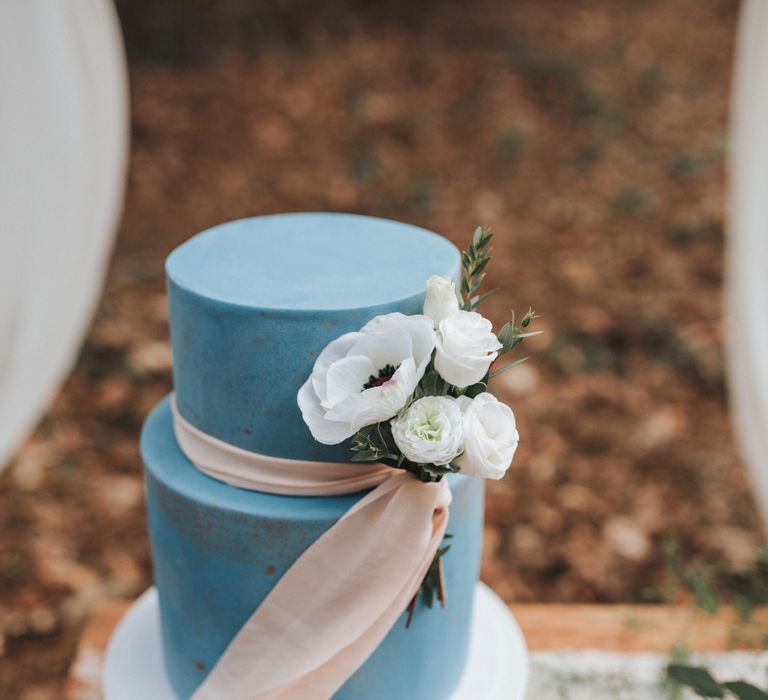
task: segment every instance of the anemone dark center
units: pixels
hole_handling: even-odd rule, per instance
[[[370,375],[368,381],[364,384],[363,389],[367,389],[381,386],[391,379],[398,368],[390,364],[387,365],[379,370],[377,375]]]

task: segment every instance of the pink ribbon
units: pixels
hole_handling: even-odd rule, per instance
[[[373,488],[298,558],[246,622],[194,695],[192,700],[328,700],[377,647],[416,594],[444,536],[451,495],[446,481],[424,484],[407,472],[379,464],[369,465],[291,460],[257,454],[232,446],[196,429],[181,416],[172,401],[175,433],[181,449],[197,468],[215,478],[241,488],[281,494],[322,496],[357,492]]]

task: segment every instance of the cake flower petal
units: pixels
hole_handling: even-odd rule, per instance
[[[405,406],[424,374],[435,346],[435,336],[432,319],[422,315],[406,316],[399,312],[375,317],[358,332],[346,334],[331,342],[318,356],[311,375],[299,391],[298,402],[305,422],[316,440],[324,444],[337,444],[352,436],[362,427],[390,419]]]
[[[449,277],[443,277],[434,275],[427,281],[426,296],[423,310],[425,315],[430,317],[434,322],[436,329],[440,322],[449,317],[459,312],[459,301],[456,292],[454,280]]]
[[[463,395],[456,400],[463,412],[464,451],[455,461],[464,474],[499,480],[504,476],[512,461],[519,439],[514,415],[509,406],[500,402],[488,392],[477,395],[473,400]]]
[[[397,446],[405,457],[415,463],[425,463],[445,466],[455,459],[461,450],[463,441],[462,414],[459,404],[455,398],[440,396],[428,396],[417,400],[399,417],[392,422],[392,434]]]
[[[475,311],[459,311],[440,322],[436,348],[435,369],[447,382],[461,389],[481,381],[485,376],[490,366],[498,356],[498,351],[502,346],[493,331],[491,322]]]

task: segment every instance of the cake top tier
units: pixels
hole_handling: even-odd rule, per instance
[[[288,214],[241,220],[215,227],[190,239],[171,254],[166,264],[177,406],[182,415],[198,429],[241,448],[280,457],[326,461],[350,461],[349,445],[326,446],[315,442],[301,417],[296,397],[324,346],[341,335],[359,329],[376,315],[394,312],[421,314],[427,279],[432,275],[459,277],[460,252],[448,240],[423,229],[392,221],[346,214]]]
[[[191,292],[226,303],[256,308],[295,311],[335,310],[375,306],[418,295],[423,292],[427,278],[453,269],[457,262],[457,249],[445,239],[424,229],[393,221],[357,215],[324,213],[295,213],[244,219],[214,227],[190,239],[171,254],[166,265],[167,274],[173,282]]]

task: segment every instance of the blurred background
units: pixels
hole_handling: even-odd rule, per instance
[[[483,577],[505,600],[586,602],[688,600],[715,607],[721,598],[751,606],[767,589],[759,520],[730,429],[724,373],[722,311],[725,144],[737,6],[732,0],[515,0],[437,1],[294,0],[118,1],[127,52],[131,95],[131,148],[127,199],[103,295],[76,365],[45,417],[0,477],[0,698],[58,699],[84,616],[102,599],[137,596],[151,582],[138,439],[143,418],[172,386],[162,261],[175,246],[203,228],[239,217],[293,210],[341,210],[399,219],[440,232],[462,247],[478,224],[490,225],[497,234],[488,285],[502,290],[484,310],[498,324],[533,305],[545,334],[527,344],[528,363],[505,375],[494,388],[516,411],[523,441],[506,481],[489,485]]]

